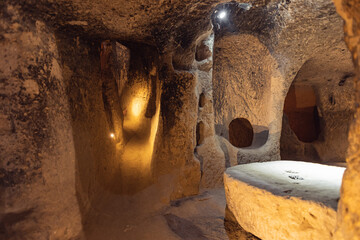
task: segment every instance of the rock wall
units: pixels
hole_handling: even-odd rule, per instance
[[[162,1],[121,1],[109,4],[105,1],[19,1],[2,1],[0,45],[2,50],[1,71],[1,98],[0,133],[1,163],[0,170],[1,196],[0,237],[35,239],[70,239],[82,234],[82,228],[86,229],[88,221],[95,221],[99,214],[96,210],[110,202],[121,205],[117,197],[152,199],[140,204],[146,208],[159,207],[159,203],[167,203],[173,199],[198,193],[199,187],[220,186],[225,168],[241,163],[279,159],[281,129],[284,99],[292,82],[305,64],[317,59],[328,59],[315,68],[334,74],[330,69],[337,69],[331,83],[340,84],[346,73],[351,73],[349,55],[339,53],[345,49],[342,39],[341,22],[330,1],[255,1],[250,9],[240,4],[228,25],[214,24],[215,38],[209,20],[213,9],[224,1],[209,0],[195,3],[189,0],[173,3]],[[320,109],[325,122],[334,132],[325,132],[332,140],[345,134],[344,124],[338,125],[338,119],[346,121],[351,114],[351,99],[342,95],[342,90],[318,87]],[[357,182],[356,173],[356,135],[354,130],[350,138],[352,153],[348,156],[349,170],[345,177],[343,191],[344,197],[341,203],[339,232],[351,236],[353,221],[346,212],[358,213],[351,199],[354,191],[350,185]],[[255,131],[254,139],[269,139],[246,149],[235,148],[226,140],[229,122],[238,117],[245,117],[252,123]],[[343,156],[346,142],[337,153],[329,153],[328,148],[333,148],[338,142],[316,145],[317,152],[326,159]],[[356,35],[355,28],[347,27],[347,41],[357,61]],[[352,9],[339,8],[349,25],[358,20],[344,13]],[[109,39],[109,55],[104,54],[100,44]],[[347,78],[342,88],[352,91]],[[104,71],[103,56],[110,67]],[[120,105],[113,104],[116,98],[120,98]],[[214,77],[211,69],[214,61]]]
[[[322,1],[317,3],[313,2],[306,6],[320,10],[312,13],[308,12],[298,16],[293,20],[297,21],[306,22],[302,29],[307,29],[302,36],[305,45],[300,44],[298,49],[292,49],[293,52],[284,51],[286,56],[293,55],[289,57],[296,67],[295,75],[288,83],[312,86],[315,92],[318,112],[320,119],[320,134],[319,139],[311,144],[297,144],[298,140],[290,137],[287,141],[292,143],[286,145],[299,155],[286,156],[286,150],[282,157],[324,162],[339,161],[344,161],[344,158],[348,144],[342,140],[345,137],[349,127],[353,110],[352,104],[353,100],[351,96],[353,89],[350,83],[354,71],[350,61],[350,57],[343,40],[342,20],[336,13],[334,7],[331,2],[326,1]],[[305,21],[304,19],[313,14],[313,19],[319,21],[319,25],[312,24],[311,21]],[[296,40],[301,36],[291,31],[284,33],[284,37],[292,33]],[[295,8],[299,11],[308,11],[303,8]],[[310,24],[317,27],[312,27],[306,24]],[[327,46],[328,42],[332,44]],[[339,62],[343,64],[336,64]]]
[[[272,65],[275,63],[266,47],[255,37],[251,35],[237,35],[224,37],[215,41],[214,83],[215,95],[214,100],[216,127],[217,134],[229,139],[229,125],[232,120],[242,117],[248,119],[253,126],[258,126],[269,127],[268,104],[270,100],[270,90],[272,71]]]
[[[353,119],[354,107],[354,90],[352,82],[354,78],[350,77],[340,86],[338,81],[331,80],[318,83],[312,81],[305,83],[295,79],[292,85],[296,88],[307,87],[312,87],[315,98],[314,106],[311,110],[313,114],[313,121],[317,120],[316,124],[318,129],[311,129],[311,126],[303,126],[298,129],[302,132],[310,131],[313,136],[312,141],[301,141],[289,124],[289,116],[284,109],[283,126],[281,140],[281,158],[286,159],[301,160],[326,163],[331,162],[345,162],[346,154],[349,145],[347,138],[350,124]],[[301,121],[301,116],[306,115],[299,112],[296,117],[297,121]],[[344,78],[335,76],[336,80]],[[323,74],[324,79],[328,74]],[[332,73],[331,76],[333,77],[336,75]],[[304,102],[306,100],[302,99],[300,101]],[[290,89],[287,97],[289,97]],[[317,113],[314,115],[314,110]]]
[[[352,87],[350,83],[353,73],[351,58],[342,38],[342,20],[336,13],[335,8],[330,1],[301,2],[273,2],[266,5],[253,5],[246,8],[235,3],[230,3],[218,6],[217,10],[225,9],[228,13],[228,19],[220,20],[213,16],[215,32],[214,63],[214,104],[216,132],[231,160],[232,165],[242,163],[273,160],[280,159],[280,152],[283,159],[297,159],[326,162],[335,161],[343,161],[348,144],[342,140],[347,134],[353,110]],[[292,83],[307,85],[312,87],[316,93],[316,101],[320,117],[321,129],[321,134],[318,140],[311,144],[301,143],[288,125],[282,118],[285,98]],[[232,120],[240,117],[248,119],[253,126],[255,133],[253,144],[250,148],[236,148],[228,142],[228,126]],[[257,139],[261,138],[262,144],[257,143]],[[269,135],[259,134],[258,138],[256,133],[265,133]]]
[[[142,208],[153,209],[173,199],[198,193],[200,181],[200,162],[194,157],[196,116],[198,97],[195,92],[197,76],[194,72],[173,70],[171,54],[159,54],[157,49],[146,44],[132,43],[119,44],[112,40],[108,42],[109,52],[105,54],[101,48],[104,39],[92,38],[74,33],[73,29],[54,29],[34,15],[24,11],[22,5],[4,3],[1,18],[4,31],[1,40],[3,58],[1,70],[2,87],[1,122],[1,236],[8,239],[24,238],[29,239],[70,239],[88,233],[88,224],[94,219],[100,219],[97,210],[110,202],[122,204],[118,196],[134,195],[148,188],[141,198],[149,202],[140,204]],[[121,105],[113,104],[118,96],[121,100]],[[191,55],[195,59],[195,47]]]
[[[360,201],[360,195],[358,186],[360,183],[360,175],[359,158],[358,154],[359,150],[360,130],[359,131],[360,121],[359,114],[360,108],[357,106],[360,100],[359,96],[359,80],[360,72],[359,51],[360,47],[359,43],[360,31],[359,25],[360,19],[360,5],[358,1],[344,0],[334,0],[338,12],[345,21],[344,32],[345,30],[345,40],[353,58],[353,62],[355,66],[356,76],[354,79],[355,93],[355,100],[356,106],[355,111],[355,118],[351,125],[349,136],[349,147],[346,160],[347,164],[347,169],[344,175],[341,191],[341,198],[339,203],[338,218],[338,223],[336,235],[336,239],[360,239],[360,231],[358,227],[360,214],[358,204]]]
[[[223,143],[225,151],[233,151],[237,152],[235,156],[231,156],[229,161],[231,166],[241,163],[254,161],[277,159],[277,134],[275,129],[271,129],[270,124],[274,119],[270,116],[271,106],[271,90],[279,91],[270,86],[272,79],[276,74],[276,62],[267,49],[255,36],[244,34],[242,35],[235,35],[225,36],[219,39],[215,39],[214,68],[214,76],[213,80],[214,90],[215,127],[217,135],[222,136],[220,141],[224,142],[228,142],[229,138],[229,125],[231,121],[237,118],[245,118],[251,123],[255,134],[253,143],[250,149],[237,149],[229,143]],[[256,137],[263,132],[267,132],[268,135],[262,144],[257,144],[258,137]],[[257,153],[253,152],[255,148]]]
[[[76,159],[69,104],[66,97],[66,88],[55,34],[44,22],[27,16],[16,6],[2,4],[1,19],[1,64],[0,71],[1,77],[1,136],[0,147],[1,151],[0,181],[1,185],[0,226],[1,230],[0,239],[70,239],[76,237],[82,229],[80,212],[76,197],[75,171]]]
[[[207,188],[212,187],[218,187],[222,185],[222,175],[227,166],[229,159],[222,151],[218,140],[215,134],[214,115],[213,99],[214,87],[212,83],[213,73],[213,58],[214,36],[213,31],[209,31],[199,38],[197,42],[197,53],[201,50],[201,53],[206,52],[207,54],[196,54],[196,56],[202,55],[204,57],[195,59],[193,63],[193,67],[196,73],[197,79],[196,91],[197,99],[199,103],[197,111],[197,122],[203,123],[204,127],[202,135],[204,140],[194,148],[194,154],[201,164],[201,187]],[[203,96],[203,100],[202,102],[201,96]]]
[[[175,199],[186,196],[197,194],[199,190],[200,174],[200,162],[195,158],[193,150],[196,144],[196,138],[195,134],[196,128],[196,123],[197,101],[194,89],[196,85],[196,77],[193,73],[186,71],[175,71],[169,68],[163,68],[164,74],[163,90],[161,104],[162,107],[161,114],[160,126],[158,134],[158,139],[156,144],[154,169],[156,176],[166,176],[169,182],[174,183],[168,187],[172,190],[171,199]]]

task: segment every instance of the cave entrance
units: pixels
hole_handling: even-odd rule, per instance
[[[323,145],[324,133],[322,130],[323,126],[318,104],[317,99],[317,94],[313,85],[310,84],[298,83],[294,81],[289,90],[285,99],[283,114],[282,132],[281,134],[280,147],[281,159],[289,160],[289,159],[312,162],[321,162],[321,148],[318,147]]]
[[[286,116],[290,127],[300,141],[309,143],[314,141],[318,139],[320,132],[320,120],[317,107],[316,100],[315,92],[312,86],[306,85],[292,85],[285,99],[284,109],[284,113]]]
[[[352,73],[351,58],[344,54],[341,67],[336,69],[337,63],[329,60],[325,57],[314,58],[310,59],[303,64],[297,73],[289,89],[285,99],[280,144],[280,149],[281,159],[287,160],[289,159],[330,164],[344,165],[348,146],[348,134],[354,111],[353,87],[351,79],[353,75]]]

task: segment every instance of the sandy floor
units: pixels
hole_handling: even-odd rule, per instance
[[[239,239],[257,239],[250,234],[245,232],[237,223],[233,222],[231,215],[225,210],[226,206],[225,194],[223,189],[213,189],[209,190],[203,190],[199,195],[178,200],[171,203],[170,206],[152,206],[158,210],[151,210],[150,206],[146,206],[139,202],[127,201],[120,207],[114,203],[102,205],[102,210],[89,216],[90,221],[85,224],[85,239],[98,240],[106,239],[109,240],[115,239],[138,240],[159,240],[177,240],[181,239],[190,240],[224,240],[228,239],[232,240]],[[226,211],[228,218],[224,221]]]
[[[223,188],[202,190],[199,195],[185,198],[167,204],[161,202],[161,189],[165,189],[164,185],[159,187],[151,186],[132,196],[108,195],[108,193],[98,194],[97,204],[93,204],[91,213],[83,218],[85,236],[85,240],[116,240],[120,239],[133,240],[177,240],[181,239],[190,240],[235,240],[258,239],[251,234],[246,232],[239,226],[231,213],[226,210],[226,200]],[[252,183],[259,187],[270,186],[272,190],[288,195],[296,196],[300,194],[302,198],[311,198],[311,200],[319,201],[334,208],[336,206],[343,168],[307,163],[282,161],[263,164],[251,164],[239,166],[247,169],[244,178],[248,180],[253,179]],[[257,175],[256,180],[248,176]],[[250,167],[257,165],[256,170]],[[280,166],[274,166],[270,164],[277,164]],[[273,189],[276,184],[277,188]]]

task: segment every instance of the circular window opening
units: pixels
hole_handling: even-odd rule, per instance
[[[199,99],[199,107],[204,107],[205,103],[205,97],[204,93],[201,93]]]
[[[198,123],[196,127],[196,142],[197,146],[201,145],[203,143],[204,139],[204,124],[202,121]]]
[[[253,141],[254,136],[254,132],[253,128],[251,124],[247,119],[243,118],[237,118],[233,120],[232,120],[230,124],[229,125],[229,139],[230,143],[236,147],[240,148],[247,147],[251,146]]]

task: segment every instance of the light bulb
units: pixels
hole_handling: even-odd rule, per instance
[[[225,18],[227,14],[226,11],[222,11],[218,14],[218,18],[220,19],[224,19]]]

